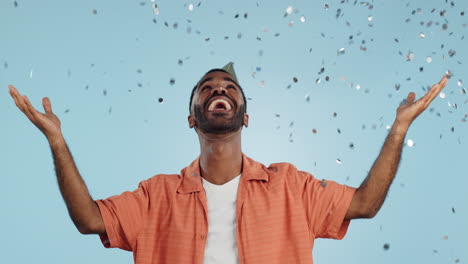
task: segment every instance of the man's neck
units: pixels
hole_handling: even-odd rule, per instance
[[[240,137],[241,133],[241,129],[231,135],[215,136],[205,135],[199,136],[201,148],[200,163],[200,170],[203,178],[211,183],[219,185],[225,184],[237,176],[242,172],[242,162],[241,139]]]

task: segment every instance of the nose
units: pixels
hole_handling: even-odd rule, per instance
[[[216,88],[212,89],[212,93],[214,94],[218,93],[219,94],[226,94],[226,90],[225,88],[221,86],[217,86]]]

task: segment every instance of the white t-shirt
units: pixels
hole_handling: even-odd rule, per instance
[[[217,264],[221,263],[226,264],[238,264],[238,253],[236,239],[236,205],[237,193],[241,175],[240,174],[228,182],[222,185],[213,184],[207,181],[202,176],[202,184],[205,190],[207,198],[208,214],[208,233],[203,264]]]

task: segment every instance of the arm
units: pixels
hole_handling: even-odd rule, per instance
[[[357,190],[354,196],[349,209],[344,219],[363,218],[370,218],[374,217],[381,207],[384,201],[390,186],[396,174],[400,160],[403,142],[408,128],[395,122],[392,127],[387,137],[379,155],[372,167],[368,175]]]
[[[57,137],[49,141],[53,156],[56,174],[59,187],[64,200],[67,206],[69,214],[72,220],[81,234],[105,234],[105,227],[98,207],[90,195],[86,185],[79,173],[69,149],[63,137]]]
[[[32,123],[42,131],[48,140],[52,151],[57,178],[60,190],[68,209],[69,214],[80,233],[85,234],[105,234],[105,227],[98,207],[91,197],[85,184],[77,169],[71,154],[61,132],[60,121],[52,111],[51,104],[48,98],[43,98],[43,106],[46,114],[38,112],[32,105],[26,95],[22,95],[10,84],[9,91],[17,106],[28,118]]]
[[[384,201],[388,191],[397,171],[402,150],[402,146],[408,129],[413,121],[429,106],[432,101],[446,85],[449,76],[445,75],[440,82],[436,84],[421,98],[415,102],[415,94],[411,92],[398,108],[395,121],[387,137],[380,153],[373,165],[367,177],[356,191],[349,208],[344,219],[367,218],[371,218],[375,216],[380,209]]]

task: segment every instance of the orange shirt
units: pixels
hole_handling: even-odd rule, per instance
[[[312,264],[312,250],[315,238],[326,238],[343,239],[350,222],[344,218],[356,189],[336,182],[316,179],[309,173],[297,170],[294,166],[288,163],[275,163],[267,167],[242,153],[243,167],[236,200],[237,244],[240,264],[267,264],[303,263]],[[169,175],[161,174],[140,182],[137,190],[97,201],[105,226],[107,234],[100,237],[104,246],[119,248],[133,252],[135,264],[154,264],[158,263],[173,264],[189,263],[202,264],[208,231],[208,215],[206,195],[202,185],[198,158],[181,171],[180,175]]]

